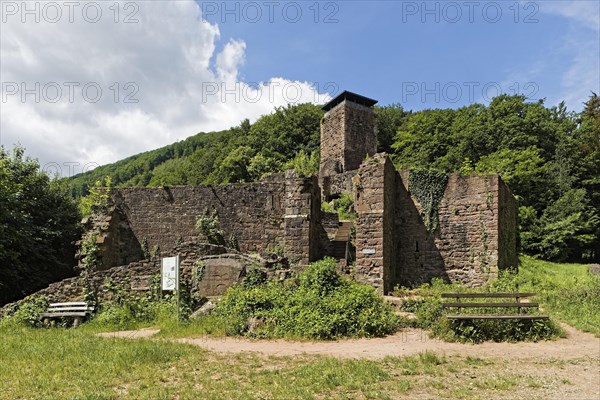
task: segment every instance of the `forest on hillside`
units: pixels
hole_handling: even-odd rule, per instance
[[[388,152],[398,169],[425,169],[466,174],[499,173],[512,190],[518,202],[521,251],[547,260],[592,262],[600,259],[600,98],[592,93],[581,113],[569,112],[563,103],[554,107],[546,107],[543,101],[529,102],[522,96],[502,95],[493,99],[489,105],[475,104],[456,109],[432,109],[414,112],[405,110],[396,104],[375,108],[378,124],[378,150]],[[95,183],[109,176],[114,186],[159,186],[217,184],[257,181],[267,174],[294,167],[307,177],[318,172],[321,108],[311,103],[281,107],[251,123],[246,119],[237,126],[221,132],[200,133],[168,146],[136,155],[66,180],[53,180],[40,171],[38,161],[24,157],[24,149],[17,147],[11,150],[0,147],[0,304],[42,287],[51,281],[72,273],[74,242],[80,233],[77,199],[87,195]]]
[[[520,245],[523,252],[551,260],[564,261],[598,260],[600,245],[600,97],[592,93],[581,113],[569,112],[563,102],[555,107],[546,107],[543,100],[529,103],[524,96],[501,95],[493,99],[489,105],[475,104],[456,109],[431,109],[414,112],[405,110],[398,104],[375,108],[378,124],[378,150],[389,153],[398,169],[429,169],[443,172],[478,173],[499,173],[517,198],[519,210]],[[255,181],[267,174],[295,167],[308,175],[318,170],[318,154],[322,111],[318,105],[302,104],[278,108],[272,114],[261,117],[253,125],[246,119],[237,126],[221,132],[201,133],[166,147],[137,155],[72,178],[69,183],[75,196],[85,195],[89,187],[109,175],[116,186],[158,186],[212,184]]]

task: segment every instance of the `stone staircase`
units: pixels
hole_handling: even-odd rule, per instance
[[[332,241],[333,243],[333,257],[339,260],[346,260],[346,251],[353,223],[349,221],[342,221]]]

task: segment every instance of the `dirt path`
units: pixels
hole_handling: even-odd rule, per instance
[[[201,337],[176,339],[177,342],[195,345],[211,351],[222,353],[237,353],[250,352],[270,356],[319,355],[347,358],[381,359],[387,356],[406,356],[428,351],[443,353],[447,355],[457,354],[463,356],[505,358],[512,359],[553,358],[565,360],[586,357],[600,358],[600,339],[591,334],[582,332],[567,325],[562,325],[568,337],[551,341],[508,343],[498,343],[488,342],[476,345],[444,342],[437,339],[431,339],[426,331],[415,329],[407,329],[385,338],[359,339],[351,339],[327,342],[322,342],[275,340],[253,340],[245,338],[205,336]],[[160,331],[156,329],[146,328],[140,330],[99,333],[98,336],[137,339],[151,337]]]
[[[406,330],[384,338],[343,340],[331,342],[304,342],[280,340],[251,340],[246,338],[218,337],[207,336],[194,338],[173,339],[177,342],[191,344],[220,354],[232,354],[249,353],[265,356],[290,356],[317,355],[347,358],[381,359],[387,356],[407,356],[429,351],[445,355],[450,359],[464,359],[469,356],[493,361],[492,367],[475,370],[468,376],[458,375],[449,378],[467,382],[482,377],[493,380],[498,376],[523,375],[533,386],[511,388],[510,394],[504,391],[500,397],[490,391],[489,399],[522,398],[539,399],[582,400],[600,399],[600,339],[591,334],[581,332],[567,325],[562,325],[568,337],[553,341],[510,343],[486,343],[474,345],[444,342],[429,338],[427,331],[415,329]],[[160,330],[147,328],[142,330],[102,333],[98,336],[134,339],[150,338]],[[414,399],[431,398],[430,393],[424,391],[423,397],[419,395],[420,385],[415,385]],[[453,387],[449,380],[448,387]]]
[[[198,338],[186,338],[176,340],[179,342],[192,344],[214,352],[229,353],[254,352],[268,356],[288,356],[305,354],[331,356],[345,358],[357,358],[380,359],[386,356],[405,356],[427,351],[476,357],[490,357],[516,359],[543,358],[572,359],[583,357],[600,357],[600,339],[589,333],[584,333],[565,325],[566,338],[553,341],[509,343],[496,343],[488,342],[476,345],[444,342],[436,339],[431,339],[426,331],[416,329],[404,330],[394,335],[383,338],[342,340],[331,342],[303,342],[280,340],[254,340],[228,337],[220,338],[207,336]]]

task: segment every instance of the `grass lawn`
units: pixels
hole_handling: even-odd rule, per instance
[[[598,376],[598,360],[593,358],[560,360],[520,360],[486,359],[425,353],[409,357],[389,357],[379,361],[341,359],[318,356],[284,357],[265,357],[249,354],[230,355],[213,353],[194,346],[163,340],[133,340],[96,337],[96,332],[109,328],[96,320],[78,329],[34,329],[21,326],[12,321],[0,321],[0,399],[269,399],[394,399],[398,398],[497,399],[516,398],[539,399],[563,399]],[[589,274],[585,265],[549,263],[522,256],[522,265],[518,275],[497,281],[497,285],[505,285],[507,290],[517,283],[519,291],[534,291],[546,313],[600,337],[600,277]],[[158,320],[154,324],[162,329],[161,334],[168,337],[195,336],[205,333],[224,335],[224,327],[214,323],[208,318],[191,324],[175,324],[170,319]],[[450,290],[448,285],[436,284],[416,290],[424,295]]]

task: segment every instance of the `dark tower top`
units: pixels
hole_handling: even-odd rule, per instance
[[[336,106],[346,100],[369,108],[375,105],[379,101],[372,99],[368,98],[349,91],[344,91],[322,107],[323,111],[328,111]]]

